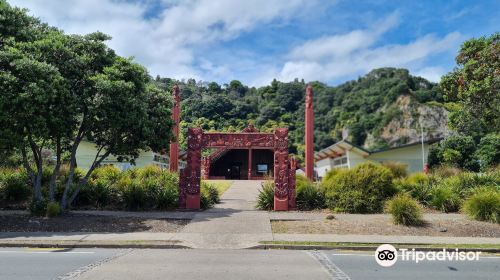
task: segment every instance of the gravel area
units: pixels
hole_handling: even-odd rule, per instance
[[[157,219],[133,217],[114,217],[87,215],[69,214],[60,217],[52,218],[48,218],[32,217],[28,215],[12,215],[4,216],[0,215],[0,232],[116,232],[120,233],[129,232],[179,232],[190,220]]]
[[[286,221],[273,220],[272,225],[273,233],[304,234],[350,234],[373,235],[399,235],[432,236],[479,237],[491,237],[500,238],[500,225],[491,223],[470,220],[462,214],[428,214],[424,216],[425,224],[420,227],[410,227],[393,225],[390,216],[382,214],[370,215],[365,215],[335,214],[335,219],[331,220],[314,220]]]

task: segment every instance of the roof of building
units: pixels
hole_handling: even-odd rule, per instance
[[[383,152],[391,150],[399,149],[421,144],[420,141],[412,143],[406,144],[400,146],[381,149],[370,151],[354,144],[346,140],[342,140],[335,143],[317,152],[316,152],[314,156],[315,160],[321,160],[325,158],[331,157],[331,158],[340,156],[344,155],[345,151],[349,151],[353,150],[364,156],[367,156],[371,154]],[[434,139],[425,140],[424,143],[431,144],[439,141],[443,138],[432,138]]]

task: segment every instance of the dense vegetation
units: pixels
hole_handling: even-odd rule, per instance
[[[431,152],[429,163],[433,165],[449,165],[474,171],[484,171],[500,163],[500,77],[499,73],[500,65],[500,32],[489,36],[471,39],[463,43],[456,58],[457,66],[453,71],[442,77],[440,84],[447,102],[447,107],[450,111],[449,125],[457,135],[444,141]]]
[[[156,82],[165,89],[169,89],[176,83],[180,83],[182,87],[181,98],[183,135],[180,142],[185,146],[184,139],[187,127],[198,126],[206,130],[229,131],[240,131],[250,122],[263,131],[270,131],[279,126],[288,127],[290,131],[290,152],[295,153],[300,159],[303,155],[304,107],[304,97],[306,84],[302,81],[297,80],[287,83],[274,80],[271,85],[258,88],[246,86],[235,80],[222,86],[214,82],[209,83],[197,82],[191,79],[186,82],[157,77]],[[400,108],[394,104],[399,96],[410,96],[414,103],[443,102],[442,96],[436,84],[431,83],[422,78],[411,76],[407,69],[383,68],[374,70],[362,78],[333,87],[319,82],[311,83],[314,89],[315,135],[315,149],[321,149],[341,139],[342,128],[349,129],[349,139],[359,145],[364,145],[367,135],[374,135],[377,140],[374,148],[386,147],[390,144],[378,137],[383,127],[401,114]],[[400,145],[409,140],[401,139]]]
[[[312,182],[297,174],[297,209],[302,210],[322,209],[327,208],[334,212],[357,213],[380,213],[384,211],[392,215],[395,224],[416,226],[422,224],[422,208],[428,208],[447,213],[460,211],[474,219],[500,223],[500,170],[490,170],[482,174],[463,171],[457,168],[445,167],[436,168],[431,174],[417,173],[409,175],[402,171],[404,165],[394,162],[385,165],[372,163],[366,163],[351,169],[331,169],[321,182]],[[256,208],[270,211],[273,207],[273,186],[272,181],[266,181],[258,196]]]
[[[103,166],[95,169],[87,183],[81,187],[81,192],[72,205],[73,209],[97,209],[120,210],[168,210],[175,209],[178,205],[178,175],[162,169],[156,166],[147,166],[143,168],[134,168],[123,172],[113,166]],[[30,203],[33,194],[32,189],[29,185],[29,179],[25,170],[12,168],[0,168],[0,208],[7,209],[25,209],[30,207],[32,214],[52,216],[59,214],[61,210],[58,204],[53,202],[35,203]],[[201,208],[206,209],[219,202],[221,186],[211,182],[202,181],[201,190]],[[43,174],[42,185],[42,193],[46,194],[49,190],[49,184],[52,170],[46,169]],[[57,201],[62,198],[64,190],[64,185],[58,184],[54,194]],[[60,171],[60,180],[65,181],[69,174],[69,167],[65,164]],[[73,182],[78,182],[86,173],[78,168]]]

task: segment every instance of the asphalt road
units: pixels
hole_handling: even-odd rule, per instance
[[[469,261],[435,262],[425,261],[417,264],[410,262],[397,262],[394,266],[387,268],[381,267],[376,263],[372,252],[324,251],[268,250],[161,250],[157,249],[145,250],[85,249],[52,250],[48,249],[0,248],[0,279],[121,279],[215,279],[219,280],[230,279],[307,279],[432,279],[497,279],[500,274],[500,256],[489,255],[480,257],[479,261]]]

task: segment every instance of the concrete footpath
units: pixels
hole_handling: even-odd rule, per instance
[[[321,219],[323,214],[294,212],[278,213],[255,210],[255,202],[262,181],[234,181],[232,186],[221,196],[221,203],[206,211],[194,212],[125,212],[103,211],[74,211],[80,213],[108,216],[185,219],[192,220],[180,232],[172,233],[133,232],[129,233],[95,233],[15,232],[0,232],[0,246],[85,247],[125,247],[148,248],[177,248],[181,247],[211,249],[235,249],[258,247],[261,241],[310,242],[365,243],[433,244],[481,244],[500,245],[500,238],[464,237],[414,236],[359,235],[317,234],[272,234],[271,219]],[[0,211],[0,215],[7,215],[26,214],[22,212],[6,211]]]
[[[214,208],[196,214],[189,224],[184,227],[181,232],[174,235],[174,239],[180,240],[182,245],[192,248],[217,249],[230,249],[247,248],[258,245],[261,240],[272,240],[273,238],[269,214],[267,211],[261,211],[255,210],[255,202],[261,185],[261,181],[234,181],[233,185],[222,195],[220,204],[217,204]]]

